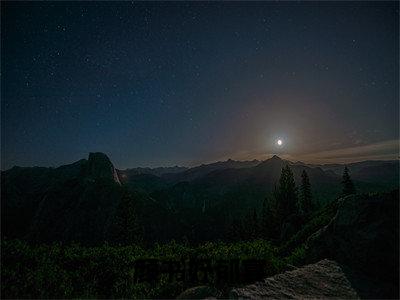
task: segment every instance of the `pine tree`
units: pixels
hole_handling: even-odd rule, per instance
[[[259,224],[260,228],[260,235],[264,238],[275,238],[276,222],[274,204],[272,200],[272,199],[265,198],[263,202],[261,216]]]
[[[342,196],[345,196],[349,195],[354,194],[356,193],[354,185],[350,177],[348,168],[345,166],[342,179],[343,190],[342,191]]]
[[[143,233],[136,214],[136,202],[132,194],[127,191],[124,191],[121,198],[118,206],[115,213],[114,220],[111,230],[111,237],[113,241],[119,244],[127,244],[140,243],[143,237]]]
[[[240,219],[232,219],[232,222],[229,231],[229,238],[233,241],[235,241],[242,240],[243,236],[243,230],[242,223]]]
[[[266,237],[268,232],[268,211],[269,209],[268,202],[267,198],[265,198],[262,205],[261,217],[260,224],[260,231],[262,235],[262,236]]]
[[[309,178],[305,170],[303,170],[301,176],[302,182],[301,180],[300,195],[300,207],[303,214],[307,215],[311,212],[312,208],[312,199],[311,186],[309,180]]]
[[[254,239],[259,237],[259,225],[258,218],[257,214],[256,209],[253,209],[253,213],[251,222],[250,223],[252,228],[251,229],[251,237]]]
[[[255,209],[251,209],[253,210],[248,210],[244,217],[243,216],[243,221],[242,223],[244,231],[243,232],[243,239],[249,240],[250,239],[254,239],[258,237],[259,235],[259,229],[258,231],[259,226],[257,213]]]
[[[275,192],[275,197],[277,204],[277,220],[281,225],[285,219],[290,216],[298,213],[297,204],[298,200],[297,193],[297,189],[295,184],[294,177],[289,165],[282,168],[281,176],[279,180],[279,185]]]

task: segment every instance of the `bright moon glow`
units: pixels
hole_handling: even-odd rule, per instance
[[[277,145],[281,146],[283,143],[281,139],[277,140]]]

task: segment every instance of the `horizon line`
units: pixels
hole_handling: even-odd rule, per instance
[[[178,164],[151,166],[137,166],[121,168],[115,166],[107,153],[97,151],[99,152],[89,152],[87,156],[88,157],[90,153],[102,153],[106,155],[109,159],[113,165],[115,169],[120,170],[124,170],[141,168],[145,169],[168,168],[172,168],[176,167],[181,168],[185,168],[189,169],[206,165],[231,161],[238,162],[248,162],[257,161],[261,163],[271,159],[275,156],[282,160],[287,161],[293,164],[297,163],[301,163],[307,165],[313,165],[317,167],[323,165],[333,165],[331,164],[344,165],[369,161],[383,161],[381,162],[390,161],[400,161],[400,156],[395,157],[379,158],[382,156],[366,157],[363,159],[358,159],[346,162],[320,162],[322,163],[315,162],[305,161],[298,159],[289,155],[268,154],[268,157],[263,159],[256,158],[252,159],[234,159],[230,158],[221,160],[215,160],[202,163],[199,163],[188,166],[189,165],[178,165]],[[1,172],[9,170],[13,168],[56,168],[67,165],[73,164],[81,160],[87,160],[87,157],[82,159],[76,160],[70,163],[66,163],[55,166],[34,165],[28,166],[15,165],[9,168],[5,169],[1,168]]]

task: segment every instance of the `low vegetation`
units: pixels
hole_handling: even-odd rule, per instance
[[[134,264],[136,260],[154,258],[163,261],[178,261],[185,258],[194,257],[213,260],[222,259],[226,260],[233,259],[254,259],[265,260],[266,274],[271,275],[283,270],[285,266],[284,260],[278,256],[277,249],[268,242],[263,240],[255,240],[246,242],[228,243],[208,243],[195,247],[173,242],[162,245],[156,245],[149,250],[138,246],[111,246],[106,244],[95,247],[86,247],[75,244],[69,245],[56,244],[48,245],[30,245],[20,240],[7,240],[2,242],[2,295],[6,298],[169,298],[174,297],[191,285],[182,281],[168,281],[162,277],[154,283],[145,282],[135,283]]]

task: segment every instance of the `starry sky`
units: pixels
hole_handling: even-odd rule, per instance
[[[399,137],[399,28],[399,7],[397,2],[364,2],[91,2],[1,2],[1,105],[2,169],[14,166],[57,166],[88,157],[88,152],[98,151],[107,153],[117,167],[191,165],[225,159],[264,159],[274,154],[295,160],[311,162],[344,162],[368,159],[392,159],[398,157]],[[282,147],[275,143],[282,138]]]

